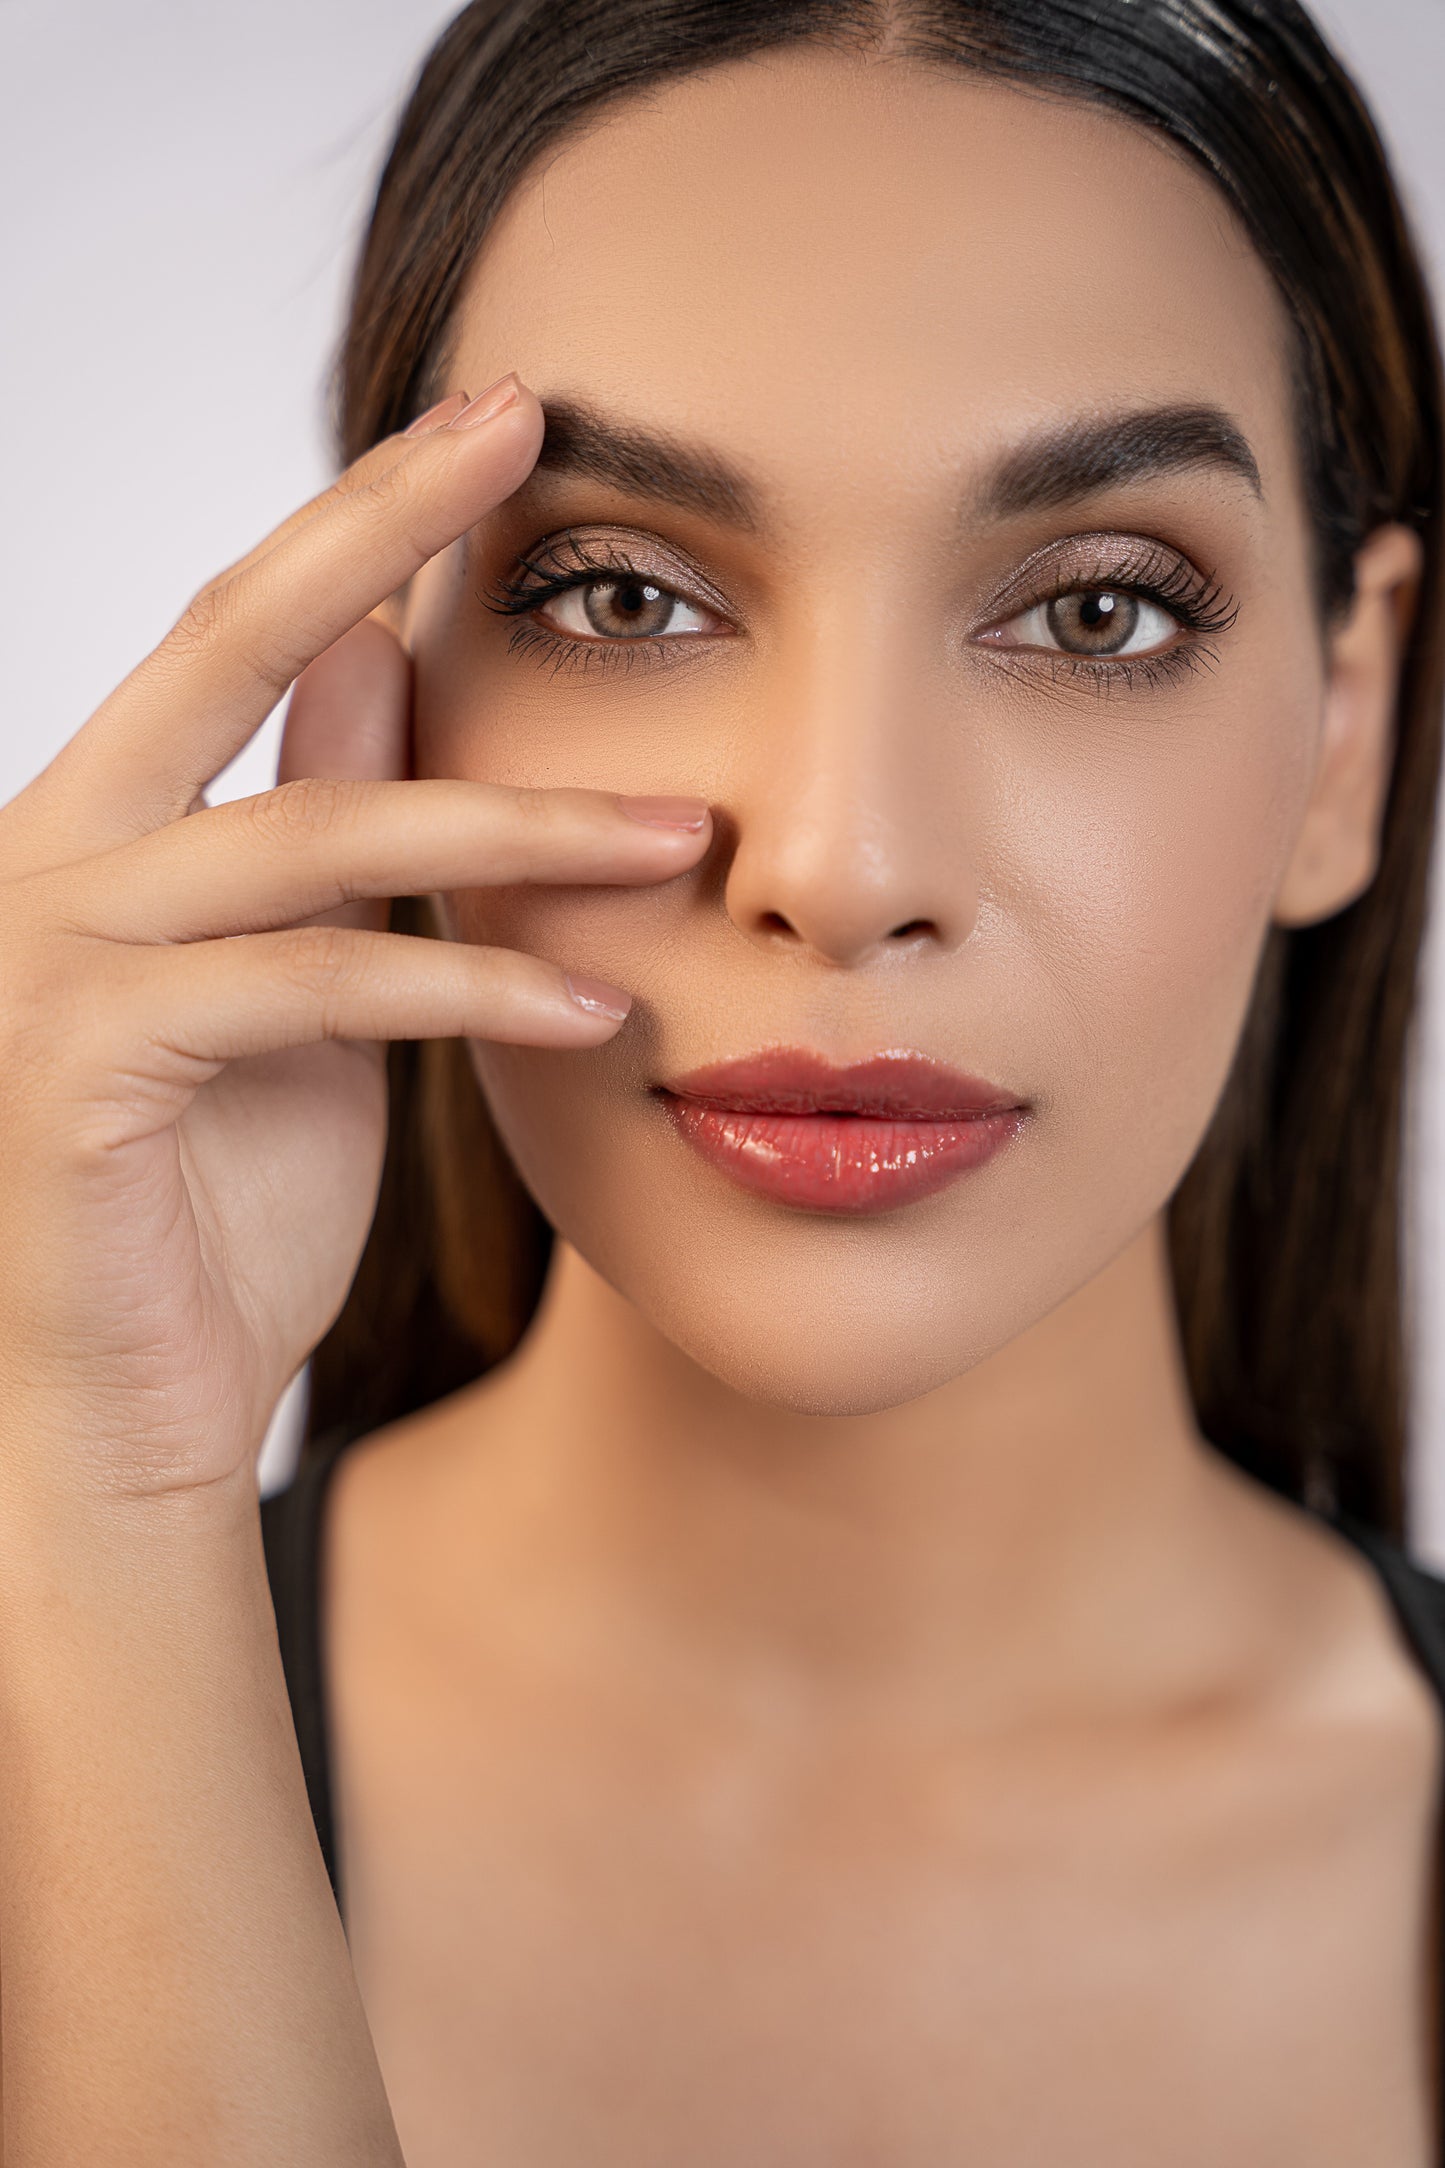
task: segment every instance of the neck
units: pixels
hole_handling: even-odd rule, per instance
[[[694,1364],[560,1239],[540,1311],[517,1354],[458,1409],[494,1481],[499,1464],[517,1520],[543,1541],[573,1590],[598,1589],[627,1606],[649,1644],[730,1667],[762,1665],[830,1694],[897,1693],[947,1673],[950,1694],[971,1665],[977,1694],[1014,1708],[1030,1667],[1058,1681],[1060,1662],[1100,1677],[1163,1658],[1157,1630],[1183,1631],[1190,1575],[1198,1580],[1237,1482],[1198,1438],[1178,1345],[1162,1222],[1154,1224],[1103,1272],[1028,1332],[965,1375],[903,1406],[861,1415],[820,1416],[754,1402]]]

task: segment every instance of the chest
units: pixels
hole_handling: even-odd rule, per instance
[[[395,1660],[387,1673],[338,1681],[334,1773],[351,1951],[410,2168],[731,2167],[754,2160],[775,2168],[1059,2168],[1256,2168],[1308,2160],[1313,2168],[1427,2168],[1431,2158],[1431,1821],[1428,1789],[1360,1781],[1347,1769],[1238,1763],[1201,1738],[1167,1760],[1058,1742],[1029,1753],[881,1755],[860,1744],[787,1767],[717,1728],[498,1674],[480,1691]]]

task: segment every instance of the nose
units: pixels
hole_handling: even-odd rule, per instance
[[[978,920],[977,808],[967,772],[971,764],[957,698],[893,629],[861,623],[855,613],[849,623],[816,624],[777,661],[751,710],[746,747],[739,750],[729,805],[736,840],[725,884],[726,910],[737,928],[755,942],[805,951],[830,964],[856,967],[919,948],[947,953],[967,941]]]

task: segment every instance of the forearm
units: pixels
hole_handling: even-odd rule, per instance
[[[196,2168],[290,2168],[394,2168],[401,2159],[348,1954],[309,1813],[273,1625],[254,1501],[238,1490],[169,1500],[85,1505],[4,1482],[0,1486],[0,1943],[3,1959],[4,2168]]]

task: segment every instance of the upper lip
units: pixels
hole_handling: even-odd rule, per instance
[[[890,1049],[841,1066],[810,1049],[769,1048],[732,1060],[711,1063],[664,1080],[658,1088],[678,1097],[735,1111],[768,1114],[842,1113],[904,1120],[961,1120],[1020,1109],[1027,1103],[1013,1093],[910,1049]]]

